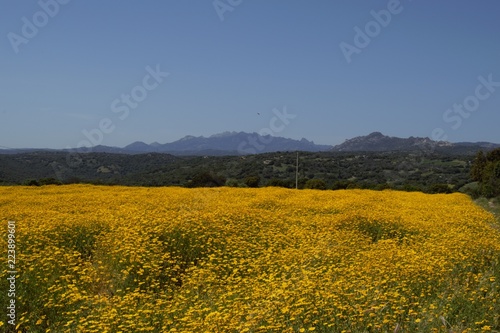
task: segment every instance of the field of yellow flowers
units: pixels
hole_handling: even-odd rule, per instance
[[[7,323],[6,315],[2,314],[2,328],[7,332],[365,332],[467,332],[500,331],[500,232],[491,214],[478,207],[464,194],[431,195],[390,191],[347,190],[336,191],[292,190],[276,188],[250,189],[219,188],[215,189],[143,188],[73,185],[37,187],[0,187],[0,218],[4,230],[0,245],[4,252],[0,285],[2,308],[7,307],[7,222],[16,221],[16,307],[17,315],[15,327]]]

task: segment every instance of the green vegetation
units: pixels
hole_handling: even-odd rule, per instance
[[[474,202],[486,210],[490,211],[495,217],[498,223],[497,229],[498,228],[500,228],[500,197],[492,198],[488,198],[490,199],[483,197],[476,199]]]
[[[75,162],[75,158],[64,152],[34,152],[14,155],[0,155],[0,185],[34,185],[85,183],[105,185],[150,186],[216,187],[220,186],[243,187],[254,187],[275,186],[289,188],[296,188],[296,152],[280,152],[243,156],[177,156],[155,153],[132,155],[97,153],[80,154]],[[480,153],[475,157],[469,153],[459,154],[440,152],[329,152],[301,152],[299,155],[298,188],[329,189],[351,189],[355,188],[380,190],[391,189],[432,193],[448,193],[460,191],[476,197],[483,195],[488,196],[499,195],[500,156],[498,149],[485,153]]]
[[[476,197],[481,195],[490,198],[500,195],[500,148],[488,152],[486,155],[483,151],[479,151],[476,155],[471,170],[471,177],[473,180],[478,182],[478,185],[473,193]]]

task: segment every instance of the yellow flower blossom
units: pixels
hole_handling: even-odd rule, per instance
[[[74,332],[332,332],[396,331],[461,331],[494,330],[500,311],[500,291],[498,287],[500,248],[500,232],[493,216],[474,204],[469,197],[461,194],[437,195],[391,191],[343,190],[337,191],[291,190],[279,188],[205,188],[201,189],[72,185],[34,187],[0,187],[0,220],[16,221],[17,271],[16,309],[21,320],[17,323],[19,331]],[[0,248],[7,248],[7,237],[0,237]],[[6,270],[0,278],[5,282],[8,276]]]

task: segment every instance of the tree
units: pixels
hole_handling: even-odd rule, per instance
[[[498,148],[491,151],[487,154],[486,159],[489,162],[496,162],[500,161],[500,148]]]
[[[500,196],[500,161],[495,162],[488,162],[483,173],[483,180],[481,184],[481,192],[483,196],[490,197]]]
[[[500,195],[500,147],[491,151],[485,156],[481,150],[477,153],[471,168],[471,178],[474,180],[479,182],[481,194],[486,197],[492,197]]]
[[[487,162],[486,156],[485,156],[483,151],[481,149],[476,155],[473,162],[470,173],[471,177],[474,181],[482,181],[484,169],[485,169]]]

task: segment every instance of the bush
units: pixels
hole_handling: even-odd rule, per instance
[[[324,181],[320,179],[309,179],[305,184],[304,188],[309,189],[313,189],[324,190],[326,189],[326,185]]]
[[[337,181],[332,185],[331,189],[334,190],[347,189],[349,187],[350,183],[351,182],[347,181],[343,180],[345,181]]]
[[[83,183],[83,180],[78,177],[73,176],[71,177],[70,177],[64,181],[64,184],[79,184]]]
[[[240,185],[237,179],[228,179],[225,184],[225,186],[232,187],[239,187]]]
[[[294,184],[289,180],[285,180],[273,178],[274,179],[269,180],[267,184],[267,186],[281,187],[290,188],[294,187]]]
[[[430,186],[428,190],[428,193],[436,194],[439,193],[443,193],[448,194],[453,192],[449,185],[447,184],[441,184],[437,183]]]
[[[479,198],[481,195],[481,188],[478,182],[471,182],[473,183],[469,183],[463,186],[459,189],[459,192],[464,193],[470,196],[475,199]]]
[[[421,187],[417,185],[413,184],[410,184],[406,183],[400,188],[404,191],[410,192],[414,192],[423,191]]]
[[[28,179],[30,180],[26,180],[23,184],[23,185],[28,186],[40,186],[40,183],[35,179]]]
[[[226,180],[224,177],[210,173],[211,172],[203,172],[196,174],[192,179],[192,180],[188,182],[187,187],[217,187],[224,186],[226,182]]]
[[[42,185],[62,185],[62,183],[58,180],[54,178],[43,178],[39,180],[39,184]]]
[[[392,189],[392,186],[388,183],[381,183],[374,186],[375,191],[376,190],[381,190]]]
[[[252,188],[256,188],[259,186],[260,178],[261,177],[255,176],[250,176],[245,178],[244,182],[247,186]]]

